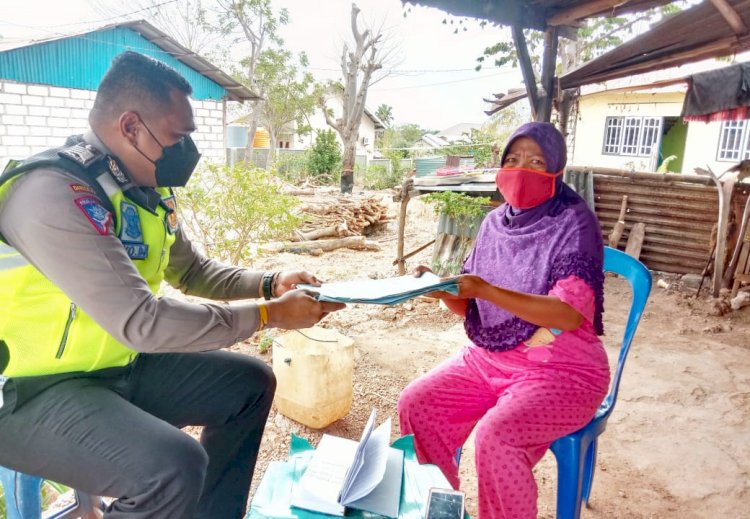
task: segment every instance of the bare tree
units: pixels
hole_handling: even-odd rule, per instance
[[[201,0],[130,0],[129,2],[116,4],[106,0],[96,0],[93,4],[94,11],[108,17],[101,21],[114,23],[129,20],[145,19],[190,50],[207,58],[213,58],[216,50],[217,36],[211,29],[207,20],[208,13]]]
[[[220,32],[227,36],[234,35],[234,43],[243,42],[249,44],[249,52],[240,62],[242,68],[238,74],[238,80],[250,87],[263,98],[266,94],[263,90],[263,85],[255,81],[255,74],[262,54],[269,44],[281,45],[283,42],[278,35],[279,27],[288,23],[288,13],[286,9],[280,9],[277,15],[272,8],[270,0],[218,0]],[[256,102],[250,114],[248,131],[247,132],[248,140],[246,152],[246,162],[252,158],[252,145],[258,125],[260,111],[258,105],[262,100]]]
[[[353,2],[351,14],[351,25],[355,46],[351,50],[348,44],[344,44],[341,60],[341,68],[343,75],[343,83],[330,85],[327,93],[341,97],[342,105],[341,116],[334,119],[333,111],[327,107],[327,99],[323,95],[318,102],[325,116],[327,124],[338,132],[344,144],[342,162],[341,193],[351,193],[353,188],[353,176],[360,123],[364,112],[368,89],[373,82],[373,73],[382,68],[385,57],[380,51],[383,37],[382,30],[374,32],[368,29],[360,31],[358,24],[359,9]]]

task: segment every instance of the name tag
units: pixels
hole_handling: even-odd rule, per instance
[[[128,255],[132,259],[145,259],[148,254],[148,245],[141,243],[123,243]]]

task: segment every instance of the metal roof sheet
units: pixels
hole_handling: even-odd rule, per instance
[[[94,90],[108,68],[113,57],[126,50],[133,50],[163,61],[174,68],[186,78],[193,88],[195,99],[220,99],[224,97],[237,101],[256,100],[259,96],[205,59],[179,44],[169,36],[144,20],[114,24],[72,35],[61,35],[41,40],[16,40],[0,44],[0,78],[21,82]]]

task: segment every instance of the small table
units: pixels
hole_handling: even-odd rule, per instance
[[[252,501],[250,510],[245,519],[331,519],[332,516],[290,507],[293,486],[303,474],[314,450],[311,444],[302,438],[292,435],[289,460],[284,462],[278,461],[270,463],[263,477]],[[399,513],[399,519],[424,519],[429,489],[433,487],[452,488],[448,481],[436,465],[419,465],[414,449],[413,438],[410,434],[397,440],[391,446],[404,451],[404,466]],[[358,510],[347,510],[346,518],[381,518],[382,516]]]

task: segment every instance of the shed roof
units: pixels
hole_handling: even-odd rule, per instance
[[[557,26],[574,25],[585,18],[599,16],[618,16],[623,14],[642,11],[657,6],[667,4],[674,0],[401,0],[406,3],[438,8],[452,15],[471,17],[486,20],[503,25],[517,25],[524,28],[543,30],[548,26]]]
[[[160,60],[173,67],[185,77],[193,88],[195,99],[220,99],[224,97],[237,101],[256,100],[259,96],[208,61],[180,44],[168,35],[147,22],[140,20],[107,25],[97,29],[73,35],[59,35],[42,40],[31,40],[0,43],[0,78],[21,82],[95,90],[114,57],[125,50],[133,50]]]
[[[586,84],[605,81],[630,75],[676,66],[705,58],[724,56],[750,49],[750,0],[723,0],[739,17],[740,25],[733,26],[726,14],[721,11],[711,1],[705,0],[700,4],[676,14],[655,25],[651,30],[580,66],[560,78],[560,87],[564,89],[573,88]]]

